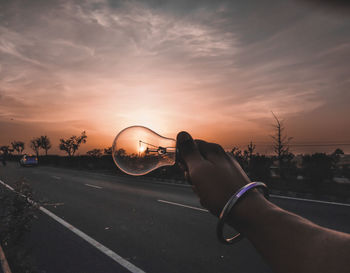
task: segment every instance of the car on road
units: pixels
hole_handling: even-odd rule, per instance
[[[21,159],[20,160],[20,164],[22,167],[27,166],[37,166],[38,164],[38,160],[37,156],[33,155],[23,155]]]

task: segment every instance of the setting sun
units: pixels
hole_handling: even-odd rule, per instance
[[[145,146],[141,146],[141,143],[138,150],[139,153],[141,153],[145,152],[146,148]]]

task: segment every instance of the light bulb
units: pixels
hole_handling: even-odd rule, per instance
[[[174,139],[163,137],[148,128],[141,126],[131,126],[121,131],[116,137],[113,143],[112,150],[112,154],[115,164],[124,172],[131,175],[143,175],[163,166],[175,165],[176,149],[176,142]]]

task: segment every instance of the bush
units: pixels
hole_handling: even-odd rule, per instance
[[[270,168],[272,164],[272,159],[267,157],[263,155],[253,155],[250,160],[248,170],[250,179],[254,181],[267,181],[269,180],[271,175],[270,172]]]
[[[333,157],[329,156],[324,153],[315,153],[315,154],[303,156],[302,160],[302,164],[303,172],[304,176],[310,184],[315,190],[318,190],[325,180],[333,178],[333,171],[332,169],[334,164]]]

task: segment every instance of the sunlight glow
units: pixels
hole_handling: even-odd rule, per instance
[[[139,153],[143,153],[146,149],[146,147],[142,145],[140,145],[138,149]]]

